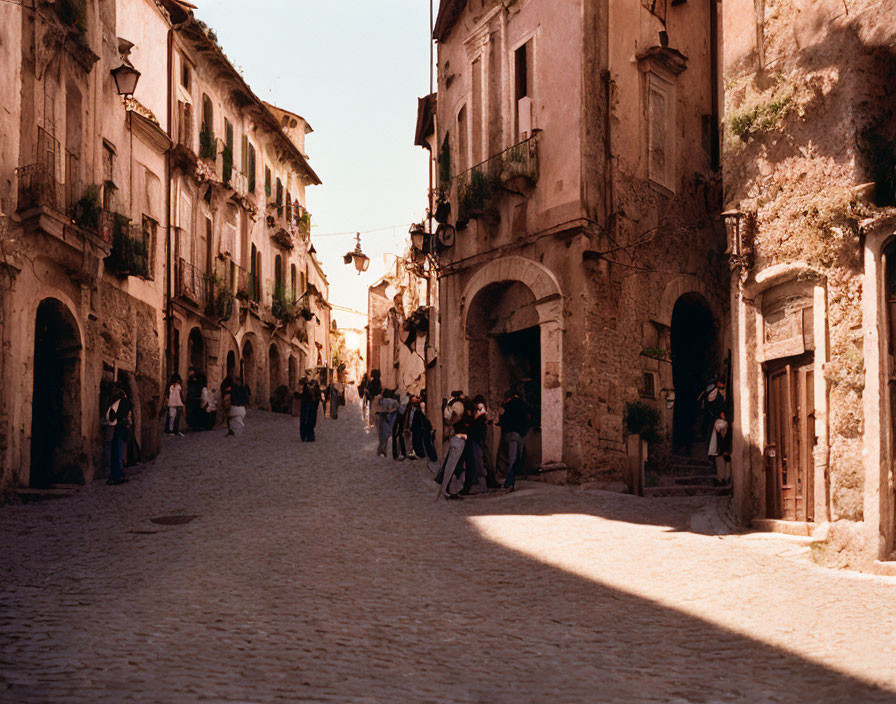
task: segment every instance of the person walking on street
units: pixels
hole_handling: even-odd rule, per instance
[[[200,401],[201,423],[202,430],[213,430],[216,423],[218,399],[217,394],[213,389],[209,388],[205,375],[199,375],[202,386]]]
[[[407,420],[408,402],[405,398],[404,394],[398,394],[396,398],[398,405],[392,430],[392,456],[394,460],[403,461],[407,459],[406,424]]]
[[[339,406],[344,405],[344,398],[345,388],[344,384],[337,379],[334,379],[328,387],[330,418],[334,420],[338,419],[338,412]]]
[[[504,485],[505,489],[513,491],[515,487],[516,473],[522,469],[522,464],[525,448],[525,441],[529,428],[529,407],[514,387],[506,393],[501,413],[502,443],[508,469]]]
[[[300,441],[305,442],[314,442],[316,425],[319,405],[324,398],[318,382],[316,378],[306,378],[301,381],[300,390],[301,405],[300,410]]]
[[[728,486],[731,481],[731,443],[730,428],[725,411],[722,409],[714,422],[707,455],[714,462],[717,474],[713,482],[717,486]]]
[[[112,427],[113,433],[111,452],[110,475],[107,484],[112,485],[118,485],[128,481],[124,476],[124,465],[127,443],[133,423],[133,406],[121,386],[116,386],[112,398],[112,403],[107,411],[106,418],[108,425]]]
[[[399,405],[390,389],[384,389],[380,397],[375,403],[374,409],[377,418],[379,443],[377,452],[378,456],[386,457],[388,444],[392,436],[392,431],[396,418]]]
[[[409,404],[407,414],[407,424],[411,437],[412,454],[408,454],[411,459],[424,458],[429,461],[430,469],[434,472],[438,472],[440,467],[436,450],[433,441],[433,429],[431,423],[426,415],[420,395],[412,395]]]
[[[358,392],[362,410],[362,417],[367,424],[369,424],[369,406],[367,396],[367,390],[370,382],[368,374],[366,372],[358,385]]]
[[[196,368],[191,366],[188,371],[188,376],[186,388],[185,408],[186,422],[191,431],[198,431],[204,428],[203,414],[201,408],[201,402],[202,382]]]
[[[484,397],[480,395],[475,397],[472,402],[472,415],[469,426],[468,438],[465,448],[465,480],[463,489],[461,493],[466,494],[470,493],[474,485],[479,485],[480,479],[485,478],[487,488],[497,488],[497,483],[492,476],[490,481],[484,467],[484,450],[489,421],[488,413]]]
[[[173,374],[170,381],[167,392],[167,412],[165,433],[182,437],[184,435],[180,431],[179,426],[184,407],[183,395],[181,377],[177,374]]]
[[[230,404],[228,414],[228,431],[227,435],[232,435],[237,436],[241,434],[244,427],[247,410],[250,401],[251,391],[245,383],[240,375],[236,380],[231,388],[230,397]]]
[[[232,374],[229,371],[221,383],[219,393],[219,400],[221,407],[222,414],[228,429],[228,436],[233,434],[230,428],[230,417],[229,413],[231,402],[231,395],[233,384]]]
[[[465,460],[464,456],[472,415],[471,409],[461,393],[455,392],[451,400],[447,403],[443,412],[443,417],[450,434],[447,453],[440,472],[436,475],[435,480],[440,485],[436,498],[457,499],[465,484]]]
[[[367,422],[369,426],[378,421],[374,409],[374,405],[383,392],[382,383],[380,377],[380,372],[377,368],[371,371],[371,378],[367,387],[366,400],[368,412],[367,415]]]

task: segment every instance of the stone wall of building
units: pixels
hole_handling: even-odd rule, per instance
[[[756,320],[742,331],[745,365],[740,388],[749,417],[744,419],[743,463],[753,468],[744,474],[752,488],[743,498],[743,513],[754,516],[764,515],[763,439],[765,435],[762,373],[749,356],[762,347],[768,324],[763,329],[763,295],[772,295],[770,286],[795,281],[812,281],[816,289],[815,368],[823,382],[816,389],[818,443],[815,449],[815,521],[866,518],[869,491],[878,494],[880,477],[868,472],[869,451],[877,465],[881,441],[869,439],[889,435],[876,417],[866,417],[866,385],[886,372],[869,367],[865,358],[869,333],[877,339],[878,321],[865,319],[862,308],[877,300],[883,285],[867,268],[867,237],[893,200],[883,192],[893,188],[896,137],[896,99],[889,87],[896,72],[891,3],[822,0],[756,4],[725,2],[725,160],[726,206],[745,212],[743,227],[745,315]],[[883,237],[869,255],[879,260]],[[891,541],[891,526],[881,530]]]

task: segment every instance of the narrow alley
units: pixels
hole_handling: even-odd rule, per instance
[[[896,702],[896,623],[881,616],[892,612],[893,579],[824,570],[810,563],[804,543],[772,535],[706,535],[690,531],[688,518],[700,499],[654,500],[569,487],[524,483],[516,493],[438,503],[424,463],[378,459],[354,406],[335,421],[320,419],[317,444],[299,444],[294,418],[252,411],[242,438],[226,438],[221,431],[166,439],[159,457],[122,486],[90,485],[74,498],[4,508],[0,522],[0,702],[201,702]]]

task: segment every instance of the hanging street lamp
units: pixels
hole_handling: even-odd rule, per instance
[[[349,252],[344,255],[344,263],[347,265],[353,263],[358,272],[359,277],[362,272],[367,271],[370,261],[369,257],[362,252],[361,245],[360,233],[356,233],[356,245],[354,250]]]

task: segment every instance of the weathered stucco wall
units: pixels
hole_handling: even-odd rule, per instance
[[[829,464],[828,486],[815,489],[827,492],[831,519],[862,519],[865,474],[863,455],[865,433],[880,433],[879,425],[866,426],[862,405],[865,375],[862,307],[865,291],[861,222],[877,213],[872,189],[857,186],[875,180],[875,160],[887,150],[879,147],[896,137],[896,103],[889,88],[896,66],[893,44],[892,3],[823,0],[764,3],[764,17],[756,16],[761,3],[725,2],[725,163],[726,205],[756,214],[745,234],[751,276],[774,267],[794,265],[794,278],[811,274],[824,284],[829,357],[815,362],[827,383],[830,440],[826,456],[815,459]],[[763,411],[753,404],[752,438],[762,438]],[[747,335],[746,344],[755,342],[755,333]],[[754,510],[761,504],[754,496]]]

